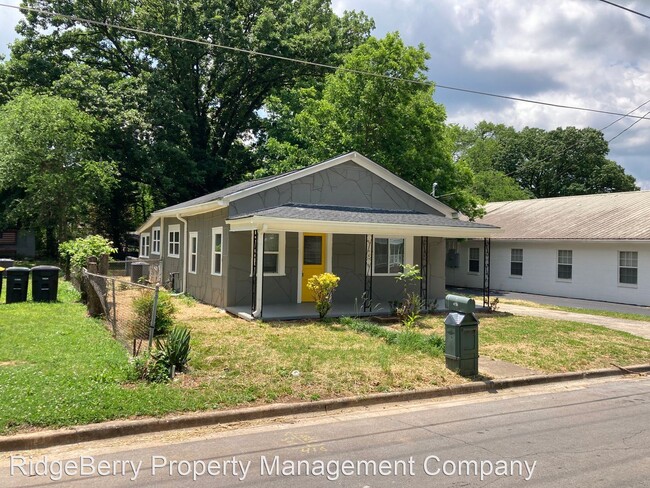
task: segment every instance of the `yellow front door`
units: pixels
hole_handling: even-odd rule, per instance
[[[313,302],[314,300],[311,292],[307,287],[307,282],[311,277],[325,272],[326,252],[326,234],[320,234],[304,233],[303,239],[302,288],[302,302]]]

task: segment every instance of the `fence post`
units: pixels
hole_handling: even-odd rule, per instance
[[[153,306],[151,321],[149,332],[149,349],[153,348],[152,347],[156,321],[157,311],[158,298],[159,294],[159,284],[156,284],[155,287]]]
[[[113,337],[116,337],[117,333],[117,319],[116,315],[117,309],[116,297],[115,286],[115,279],[111,279],[112,287],[112,304],[113,314],[112,319]]]
[[[98,293],[92,285],[92,281],[97,279],[97,277],[85,275],[85,287],[87,299],[87,304],[88,312],[91,317],[99,317],[104,313],[100,297],[99,297]],[[99,262],[98,258],[92,256],[87,259],[87,271],[92,274],[97,274],[99,270]]]

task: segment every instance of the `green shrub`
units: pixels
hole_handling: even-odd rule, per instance
[[[323,319],[327,314],[331,308],[333,292],[337,287],[341,278],[331,273],[323,273],[321,274],[312,276],[307,283],[307,287],[311,292],[316,303],[316,309],[319,314],[320,319]]]
[[[154,296],[154,290],[143,289],[139,297],[134,298],[132,304],[133,310],[136,316],[133,322],[133,327],[134,337],[144,338],[145,332],[147,336],[150,327],[152,316]],[[154,336],[157,337],[165,334],[173,325],[176,309],[168,292],[160,290],[158,297],[156,319],[154,331]]]
[[[435,356],[440,356],[444,348],[444,339],[434,334],[426,335],[411,330],[407,330],[400,332],[383,327],[363,320],[345,317],[340,320],[341,325],[349,329],[383,339],[387,344],[396,346],[406,351],[413,352],[423,352]]]
[[[71,270],[77,274],[81,269],[86,266],[87,259],[92,256],[98,257],[105,254],[110,256],[118,251],[113,246],[112,242],[99,235],[92,235],[85,237],[67,241],[60,244],[59,248],[59,252],[62,258],[69,261]]]
[[[170,380],[169,369],[165,361],[157,351],[151,352],[146,350],[143,354],[134,358],[131,363],[132,369],[128,377],[129,380],[134,381],[144,380],[153,383],[164,383]]]
[[[190,344],[190,332],[185,326],[174,326],[165,338],[156,340],[156,345],[162,359],[170,372],[172,367],[177,371],[183,371],[188,363],[191,349]]]

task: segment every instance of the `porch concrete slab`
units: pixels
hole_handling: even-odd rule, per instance
[[[505,304],[499,304],[499,310],[517,315],[540,317],[553,320],[561,320],[586,323],[605,327],[625,332],[648,339],[650,339],[650,316],[648,322],[644,321],[624,319],[563,311],[529,307],[517,305]]]
[[[484,356],[479,356],[479,372],[494,379],[515,378],[542,374],[542,372],[524,367],[511,363],[505,361]]]

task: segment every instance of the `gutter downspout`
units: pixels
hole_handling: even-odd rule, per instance
[[[182,287],[181,294],[185,294],[186,292],[187,269],[188,247],[188,228],[187,221],[181,217],[180,213],[176,214],[176,218],[183,223],[184,227],[184,241],[183,239],[184,247],[182,269],[183,269],[182,276]]]
[[[256,282],[257,286],[256,293],[256,300],[255,309],[252,314],[255,319],[261,318],[263,302],[263,280],[264,274],[263,270],[264,248],[264,235],[268,227],[266,224],[262,224],[261,229],[258,229],[257,256],[257,278]]]

